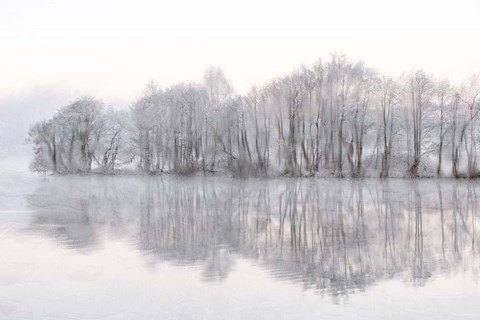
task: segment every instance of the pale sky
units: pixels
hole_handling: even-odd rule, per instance
[[[327,58],[331,52],[342,52],[354,59],[364,59],[367,64],[392,75],[420,67],[440,77],[448,77],[455,83],[480,70],[480,1],[470,0],[316,0],[259,0],[208,0],[204,1],[184,0],[151,1],[145,0],[76,1],[68,0],[0,0],[0,95],[11,95],[35,87],[52,86],[94,95],[109,101],[127,102],[140,95],[146,82],[154,78],[162,86],[185,80],[200,81],[205,69],[212,64],[222,66],[239,93],[245,93],[252,85],[264,83],[275,76],[287,73],[302,63],[311,64],[320,57]]]

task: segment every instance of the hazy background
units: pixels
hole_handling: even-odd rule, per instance
[[[140,94],[147,80],[156,79],[160,86],[186,80],[199,81],[208,65],[221,65],[239,93],[245,93],[252,85],[261,84],[275,76],[289,71],[302,63],[310,64],[320,57],[325,58],[332,52],[342,52],[354,59],[364,59],[368,64],[394,76],[411,69],[421,67],[439,77],[448,77],[455,83],[480,70],[480,3],[474,0],[373,0],[369,1],[339,0],[289,0],[285,1],[219,0],[194,1],[188,0],[150,1],[146,0],[84,1],[61,0],[57,1],[0,0],[0,155],[2,159],[11,155],[13,150],[25,150],[24,142],[28,126],[34,121],[49,116],[59,107],[68,103],[78,95],[96,95],[109,105],[125,107]]]

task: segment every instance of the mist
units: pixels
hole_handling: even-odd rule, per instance
[[[0,0],[0,319],[109,319],[114,320],[181,319],[291,319],[480,319],[480,260],[478,222],[480,201],[480,2],[476,0],[110,0]]]

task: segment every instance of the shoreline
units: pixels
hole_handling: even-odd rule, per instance
[[[61,177],[74,176],[100,176],[137,177],[153,177],[172,176],[182,178],[193,178],[206,177],[227,178],[237,180],[262,179],[264,180],[287,179],[325,180],[350,180],[354,181],[369,180],[378,180],[382,181],[393,180],[450,180],[454,181],[461,180],[479,180],[479,176],[470,177],[466,176],[453,177],[449,176],[426,176],[412,177],[396,175],[397,176],[383,177],[368,176],[356,177],[347,176],[325,175],[252,175],[238,176],[222,172],[214,173],[209,173],[197,172],[189,174],[185,174],[165,171],[156,173],[147,173],[138,171],[120,170],[121,171],[109,172],[94,172],[60,173],[49,173],[45,174],[32,172],[28,173],[41,176],[57,176]]]

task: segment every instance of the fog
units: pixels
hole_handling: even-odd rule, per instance
[[[42,0],[0,0],[0,320],[7,319],[361,319],[478,319],[480,314],[480,259],[478,226],[480,185],[480,6],[477,0],[259,0],[176,0]]]
[[[342,52],[356,59],[365,59],[367,63],[396,77],[406,70],[421,68],[442,78],[449,77],[457,85],[473,72],[478,72],[480,47],[474,39],[478,38],[479,23],[477,18],[479,11],[478,2],[473,0],[371,1],[333,0],[311,1],[187,1],[54,1],[7,1],[1,2],[0,23],[0,46],[3,58],[0,62],[0,96],[37,86],[62,84],[69,88],[110,100],[130,101],[138,95],[147,81],[154,77],[162,87],[184,80],[199,81],[205,69],[211,65],[219,65],[225,68],[239,92],[244,94],[254,85],[260,85],[273,77],[288,72],[301,63],[310,64],[318,58],[328,58],[329,52]]]

